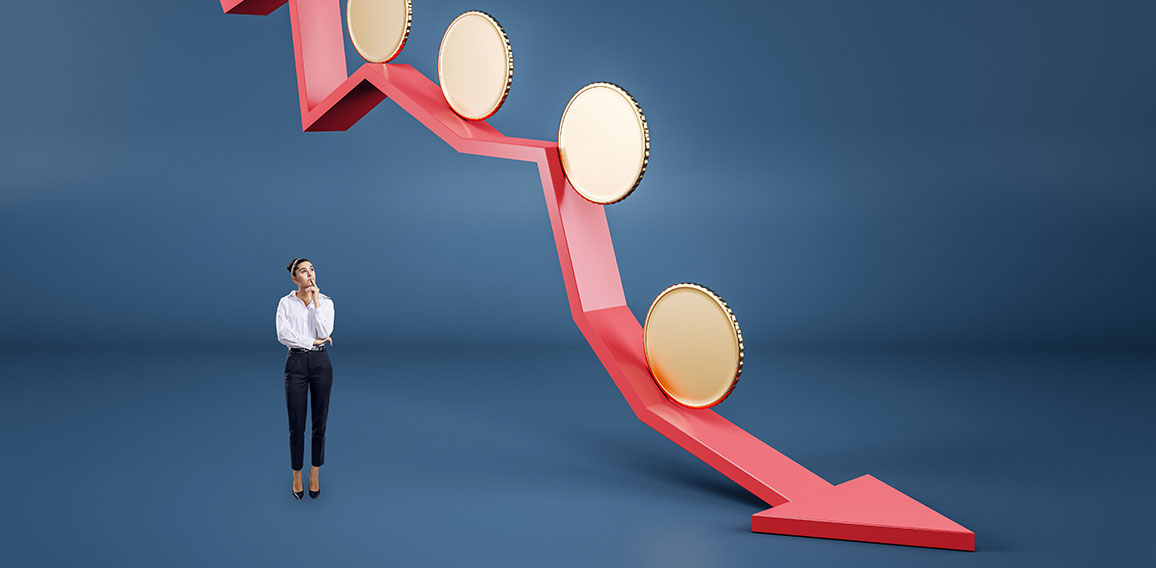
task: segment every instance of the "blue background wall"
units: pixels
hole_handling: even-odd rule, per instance
[[[488,2],[416,2],[412,36],[399,59],[436,78],[436,52],[445,25],[463,10],[481,8],[495,15],[510,34],[516,57],[513,91],[491,123],[508,135],[553,140],[562,109],[573,92],[590,81],[616,81],[639,99],[652,131],[652,162],[637,193],[607,210],[628,301],[639,315],[666,285],[690,279],[713,287],[733,306],[750,345],[895,345],[1142,344],[1155,342],[1156,148],[1156,38],[1149,32],[1156,10],[1150,2],[725,2],[708,8],[702,2]],[[19,3],[3,22],[8,119],[2,132],[4,291],[19,300],[7,308],[0,343],[53,345],[118,342],[270,344],[275,301],[292,287],[283,266],[298,255],[315,260],[320,287],[342,307],[335,340],[351,346],[424,342],[581,343],[569,316],[538,178],[531,165],[457,154],[388,100],[346,133],[301,133],[287,9],[268,17],[224,16],[216,2],[99,2]],[[348,46],[351,70],[360,61]]]
[[[0,291],[0,433],[6,441],[0,547],[13,565],[308,565],[738,566],[1024,566],[1155,565],[1150,541],[1156,361],[1156,159],[1156,5],[1150,2],[991,1],[601,2],[416,1],[413,34],[399,59],[436,78],[436,52],[444,27],[461,11],[480,8],[498,17],[516,51],[513,90],[492,124],[508,135],[552,140],[568,97],[590,81],[618,82],[639,99],[652,129],[652,160],[639,190],[607,211],[628,301],[639,317],[664,286],[689,279],[715,288],[735,308],[747,345],[743,379],[718,412],[834,484],[869,473],[976,532],[973,554],[753,534],[749,516],[766,505],[636,420],[571,321],[536,170],[528,164],[457,154],[387,100],[347,133],[301,133],[287,9],[266,17],[224,16],[215,0],[16,2],[1,19],[0,235],[4,244]],[[290,499],[281,368],[285,349],[274,340],[273,308],[291,286],[283,265],[298,255],[314,260],[321,289],[336,300],[335,379],[320,500]]]

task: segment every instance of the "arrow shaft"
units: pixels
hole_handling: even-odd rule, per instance
[[[562,170],[556,143],[507,137],[485,122],[461,119],[446,103],[439,87],[410,65],[365,63],[352,75],[347,75],[339,0],[289,0],[303,131],[347,130],[387,96],[459,152],[537,163],[569,302],[574,321],[639,419],[772,506],[830,489],[832,485],[711,410],[684,408],[669,400],[651,378],[643,351],[642,326],[627,306],[603,206],[586,201],[571,187]],[[269,14],[287,0],[221,0],[226,13]]]

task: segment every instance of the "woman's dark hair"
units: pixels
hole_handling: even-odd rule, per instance
[[[305,258],[298,258],[295,259],[287,265],[287,269],[291,275],[295,272],[296,267],[302,262],[309,261]]]

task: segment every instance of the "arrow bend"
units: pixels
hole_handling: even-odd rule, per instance
[[[469,121],[458,116],[448,105],[439,87],[410,65],[364,63],[353,75],[347,75],[340,0],[220,0],[226,14],[268,15],[285,3],[289,4],[303,131],[345,131],[387,97],[391,99],[458,152],[537,163],[573,320],[639,419],[773,507],[752,517],[752,529],[761,532],[974,550],[974,534],[868,475],[836,487],[709,409],[688,409],[669,400],[652,379],[644,354],[642,326],[626,304],[603,206],[583,199],[568,182],[562,169],[556,142],[507,137],[483,121]],[[891,508],[891,519],[879,519],[874,509]],[[906,518],[895,510],[915,507]]]

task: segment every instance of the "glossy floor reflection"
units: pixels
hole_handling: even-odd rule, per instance
[[[762,503],[635,419],[589,349],[487,349],[333,350],[334,384],[320,500],[291,498],[281,348],[4,351],[7,401],[0,423],[8,434],[2,531],[12,565],[295,565],[714,566],[914,566],[1150,564],[1156,557],[1148,541],[1156,427],[1151,417],[1156,356],[1152,351],[774,351],[751,346],[743,379],[718,412],[834,484],[869,473],[976,532],[977,553],[966,553],[750,533],[750,517]]]

